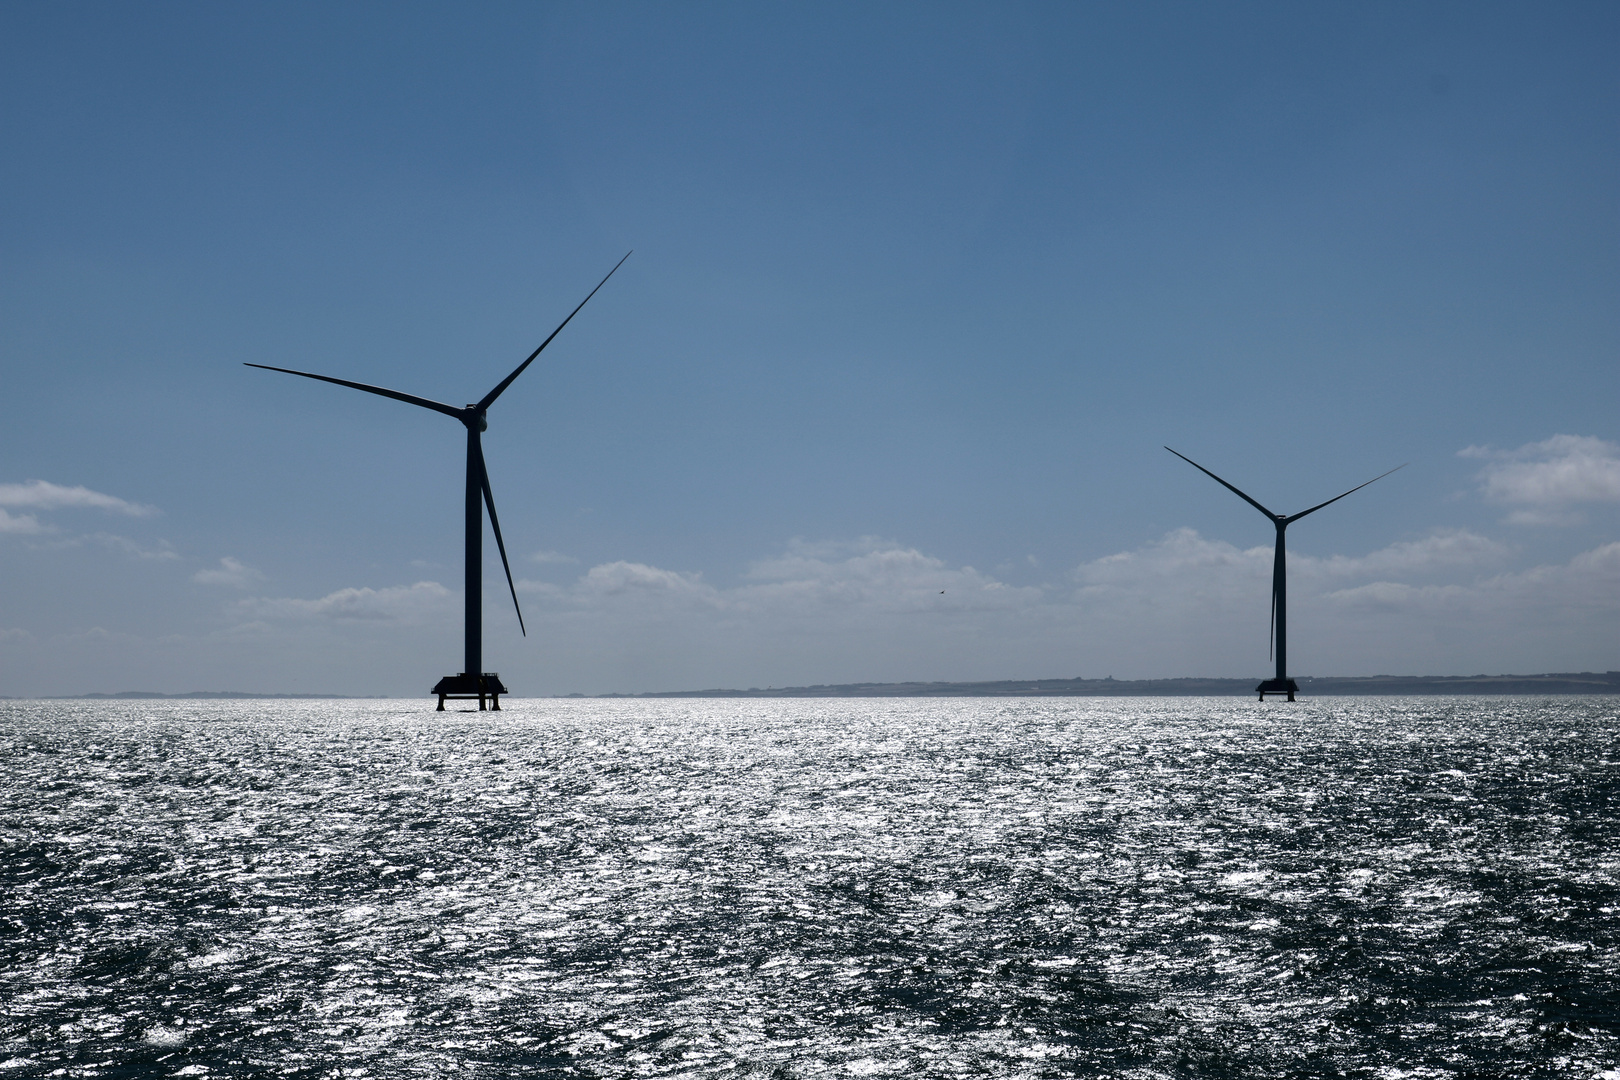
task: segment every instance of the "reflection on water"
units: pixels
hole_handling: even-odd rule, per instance
[[[0,1075],[147,1076],[630,1076],[1620,1077],[1620,699],[1430,699],[1266,703],[1230,699],[515,702],[498,715],[433,714],[423,702],[0,702]]]

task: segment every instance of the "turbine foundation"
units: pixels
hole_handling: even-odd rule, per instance
[[[1292,679],[1274,679],[1264,680],[1257,688],[1259,700],[1264,701],[1268,693],[1279,696],[1285,694],[1290,702],[1294,701],[1298,687],[1296,681]]]
[[[464,672],[442,678],[430,692],[438,696],[437,711],[445,711],[445,700],[478,700],[480,711],[486,711],[486,697],[489,702],[488,709],[500,712],[499,695],[510,692],[501,682],[497,673],[484,673],[470,676]]]

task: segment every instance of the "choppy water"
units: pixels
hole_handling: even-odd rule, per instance
[[[517,702],[499,715],[433,714],[427,702],[0,703],[0,1076],[631,1076],[1620,1077],[1620,699],[1423,699],[1260,703],[1235,699]]]

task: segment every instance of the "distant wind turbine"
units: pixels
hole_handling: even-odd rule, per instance
[[[508,692],[496,673],[482,672],[482,564],[483,510],[486,505],[522,632],[527,636],[503,542],[481,446],[481,433],[488,428],[486,411],[571,320],[629,257],[628,252],[560,325],[521,364],[478,401],[461,408],[384,388],[312,373],[256,364],[245,365],[329,382],[434,410],[461,421],[467,430],[465,514],[464,621],[464,671],[441,679],[431,692],[438,695],[438,711],[443,711],[445,699],[477,699],[482,712],[488,697],[492,709],[499,710],[499,695]]]
[[[1404,464],[1322,503],[1294,515],[1278,515],[1270,511],[1248,495],[1204,467],[1166,446],[1168,451],[1202,471],[1265,515],[1274,525],[1276,534],[1273,575],[1271,629],[1276,667],[1275,678],[1261,682],[1257,689],[1261,702],[1267,693],[1280,694],[1286,693],[1288,701],[1294,701],[1298,686],[1286,673],[1286,594],[1285,531],[1287,526],[1402,468]]]

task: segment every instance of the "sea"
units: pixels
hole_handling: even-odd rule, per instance
[[[0,1077],[655,1077],[1620,1078],[1620,697],[1363,698],[1283,702],[1228,698],[1067,698],[510,700],[499,713],[433,712],[431,700],[0,701]]]

